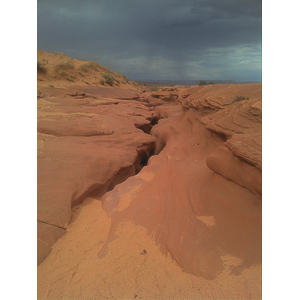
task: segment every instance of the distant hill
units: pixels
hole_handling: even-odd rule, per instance
[[[137,82],[144,83],[151,83],[164,84],[183,85],[198,85],[200,81],[201,80],[152,80],[142,81],[136,80]],[[213,82],[216,84],[235,84],[239,83],[243,84],[248,83],[255,83],[253,82],[239,82],[231,80],[206,80],[205,79],[206,83]]]
[[[107,67],[99,65],[96,61],[88,61],[72,58],[59,52],[53,53],[37,50],[37,79],[39,86],[64,87],[76,84],[104,87],[119,87],[127,89],[140,89],[142,88],[138,83],[131,81],[124,75],[118,72],[114,72]]]

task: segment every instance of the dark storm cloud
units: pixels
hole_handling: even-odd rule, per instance
[[[138,77],[159,78],[163,72],[165,78],[176,78],[175,72],[179,72],[179,76],[194,78],[207,74],[209,65],[212,76],[225,76],[229,77],[240,76],[241,71],[237,72],[235,64],[240,64],[243,70],[252,74],[254,65],[257,66],[256,77],[241,80],[260,80],[261,32],[261,1],[249,0],[158,1],[130,1],[65,1],[38,1],[38,48],[49,51],[61,51],[69,55],[94,60],[129,75],[135,79]],[[250,62],[248,53],[255,54],[254,64]],[[239,62],[234,62],[239,54]],[[242,50],[236,54],[237,48]],[[213,62],[219,60],[218,64]],[[223,68],[221,73],[220,66]]]

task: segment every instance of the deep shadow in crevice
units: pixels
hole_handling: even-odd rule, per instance
[[[157,124],[158,124],[158,121],[162,118],[159,116],[153,116],[146,119],[149,120],[152,126],[152,127]]]
[[[154,125],[158,124],[158,121],[162,118],[158,116],[150,116],[152,117],[148,117],[147,120],[151,122],[147,123],[141,124],[135,124],[135,127],[138,129],[142,130],[144,133],[149,134],[150,134],[151,130]]]
[[[139,173],[143,167],[147,166],[149,158],[154,155],[157,155],[164,148],[165,144],[162,146],[153,141],[153,142],[144,143],[136,149],[137,153],[136,159],[133,165],[128,167],[122,168],[115,174],[105,183],[96,183],[92,184],[89,188],[78,197],[76,197],[77,191],[73,193],[71,201],[71,208],[78,205],[82,203],[86,197],[93,197],[97,199],[101,199],[104,194],[114,189],[116,185],[121,183],[126,180],[126,179]],[[153,126],[156,125],[161,118],[157,116],[152,117],[146,119],[151,122],[141,125],[134,125],[139,129],[143,130],[146,134],[150,134],[150,132]]]
[[[138,129],[142,130],[144,133],[149,134],[150,134],[151,130],[153,126],[152,127],[151,123],[147,123],[146,124],[142,124],[142,125],[139,124],[135,124],[135,127]]]
[[[137,155],[136,160],[134,165],[135,169],[135,174],[138,174],[141,170],[142,168],[146,166],[150,157],[155,154],[155,149],[156,147],[155,142],[150,142],[152,143],[144,144],[140,147],[137,150]]]

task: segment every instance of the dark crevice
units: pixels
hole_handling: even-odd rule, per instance
[[[38,220],[36,221],[42,223],[52,226],[54,226],[63,230],[67,230],[65,229],[67,228],[63,227],[53,224],[45,222],[45,221]]]
[[[155,154],[155,149],[156,147],[155,142],[152,142],[148,144],[145,144],[137,149],[137,157],[134,165],[135,169],[135,174],[138,174],[141,170],[143,167],[147,166],[149,158],[153,155]]]
[[[144,143],[136,148],[137,154],[136,159],[133,165],[126,167],[122,168],[111,177],[107,182],[103,183],[94,183],[84,192],[80,196],[76,198],[77,191],[73,193],[71,204],[72,208],[80,204],[88,197],[93,197],[100,200],[104,194],[114,189],[115,186],[123,182],[128,178],[137,174],[141,171],[143,167],[147,166],[149,158],[154,155],[157,155],[163,149],[165,145],[157,145],[157,142],[152,142]],[[151,122],[141,125],[134,124],[137,128],[144,131],[144,133],[149,134],[153,126],[156,125],[161,117],[157,116],[153,116],[146,119]]]
[[[149,120],[152,126],[156,125],[157,123],[158,125],[158,121],[162,118],[159,116],[153,116],[146,119]]]
[[[144,133],[149,134],[150,134],[151,130],[154,125],[158,124],[158,121],[162,118],[159,116],[150,116],[152,117],[148,117],[147,120],[151,122],[149,123],[139,124],[135,124],[135,127],[138,129],[142,130]]]
[[[135,124],[135,127],[138,129],[142,130],[144,133],[149,134],[150,134],[151,130],[153,126],[152,127],[151,123],[146,123],[141,125],[139,124]]]

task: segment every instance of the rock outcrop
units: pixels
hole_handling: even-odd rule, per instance
[[[112,224],[109,238],[99,253],[99,257],[103,257],[108,250],[110,242],[116,239],[115,230],[121,223],[131,221],[146,228],[149,235],[154,237],[162,252],[166,255],[170,255],[186,272],[208,279],[214,279],[221,274],[224,268],[223,256],[228,255],[239,258],[240,263],[232,265],[232,273],[239,274],[246,268],[261,263],[261,174],[260,170],[237,157],[224,145],[224,140],[206,128],[202,121],[202,117],[196,109],[190,109],[182,115],[172,118],[162,120],[152,129],[151,134],[156,138],[157,146],[161,151],[158,156],[151,157],[146,168],[142,170],[138,177],[130,178],[102,198],[103,207],[111,218]],[[123,196],[126,192],[127,197],[124,205]]]
[[[154,257],[154,246],[147,244],[141,229],[158,245],[162,254],[168,257],[164,270],[173,261],[183,270],[175,276],[195,276],[213,297],[230,298],[261,297],[262,213],[262,146],[261,137],[262,113],[261,84],[196,86],[179,90],[168,90],[139,94],[135,92],[74,86],[68,90],[45,88],[41,89],[38,99],[38,258],[41,286],[40,297],[66,296],[59,285],[60,280],[67,277],[65,285],[71,289],[72,298],[97,297],[97,293],[90,290],[83,296],[82,287],[88,283],[94,288],[104,285],[111,292],[104,297],[112,298],[112,290],[106,276],[113,281],[119,273],[126,274],[126,279],[117,277],[116,289],[120,285],[125,293],[140,282],[137,273],[147,277],[148,272],[140,273],[148,257]],[[106,212],[107,230],[97,247],[83,250],[80,260],[73,256],[65,273],[55,277],[52,284],[44,277],[52,271],[51,266],[59,264],[63,255],[68,258],[68,228],[73,214],[78,216],[77,206],[90,195],[94,201],[101,201],[101,209]],[[141,296],[160,299],[175,296],[160,283],[168,276],[158,268],[154,273],[153,286],[149,286],[146,278],[142,285]],[[58,239],[58,248],[66,254],[58,255],[49,255],[52,246]],[[243,286],[238,295],[226,286]],[[90,212],[98,227],[101,222]],[[136,258],[136,244],[140,249]],[[104,267],[113,269],[111,274]],[[133,273],[125,273],[130,269]]]
[[[261,199],[261,193],[262,177],[261,173],[262,169],[262,113],[261,84],[257,84],[204,86],[191,88],[182,91],[179,100],[184,109],[194,108],[202,114],[201,123],[205,125],[206,129],[217,135],[225,141],[224,145],[230,150],[226,155],[224,149],[220,149],[213,154],[208,160],[208,166],[214,171],[220,174],[228,179],[240,184],[240,176],[245,177],[243,182],[248,181],[247,188],[256,194]],[[253,187],[249,182],[253,182],[253,180],[247,177],[248,171],[244,175],[234,176],[228,173],[229,168],[233,170],[238,163],[241,165],[246,162],[247,170],[249,169],[248,164],[254,166],[256,182]],[[221,162],[231,162],[230,166],[223,168]],[[241,161],[239,163],[238,157]]]
[[[100,196],[128,177],[136,174],[146,164],[148,159],[155,151],[155,138],[138,129],[144,126],[151,130],[151,120],[157,118],[157,113],[142,102],[118,99],[119,91],[110,89],[110,98],[105,98],[78,91],[71,93],[67,90],[59,90],[53,97],[51,88],[44,88],[43,92],[49,95],[38,99],[38,118],[37,122],[38,138],[38,209],[37,213],[38,223],[38,264],[50,253],[53,244],[65,231],[71,219],[73,207],[80,203],[89,195]],[[135,94],[131,93],[131,97],[135,97]]]

